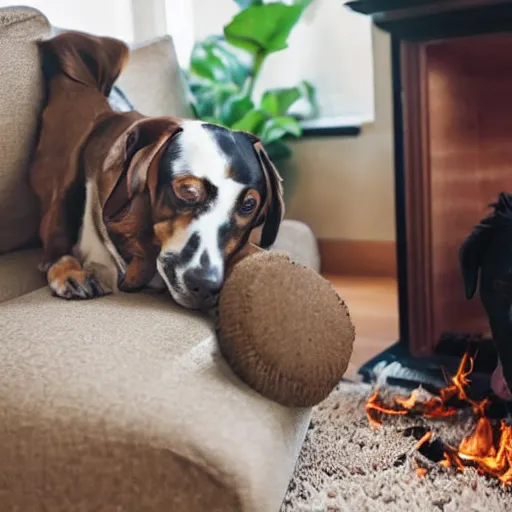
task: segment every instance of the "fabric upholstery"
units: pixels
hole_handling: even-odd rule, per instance
[[[187,102],[185,85],[177,59],[171,37],[167,36],[133,48],[127,65],[116,84],[138,111],[147,116],[165,116],[192,117],[191,109]]]
[[[35,41],[46,36],[50,30],[48,22],[44,16],[33,8],[0,8],[0,61],[2,70],[0,84],[0,254],[22,247],[37,236],[38,223],[37,202],[29,187],[27,176],[27,167],[32,151],[40,114],[43,89],[37,47]]]
[[[0,484],[0,501],[6,510],[43,511],[151,511],[170,510],[174,512],[225,511],[270,512],[278,510],[309,424],[310,409],[288,409],[268,400],[239,382],[220,355],[210,325],[201,317],[174,306],[166,295],[139,294],[114,296],[85,302],[66,301],[52,297],[46,288],[0,305],[0,362]]]
[[[16,298],[33,291],[46,286],[46,280],[44,274],[40,272],[37,267],[42,258],[42,250],[26,250],[24,251],[16,251],[8,254],[0,255],[0,303]]]
[[[294,220],[285,219],[282,223],[276,240],[271,249],[275,251],[284,252],[288,254],[297,262],[309,267],[317,272],[320,272],[320,257],[318,245],[315,235],[309,226],[302,222]]]

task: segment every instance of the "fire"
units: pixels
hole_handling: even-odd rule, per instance
[[[427,470],[425,468],[419,467],[416,470],[417,475],[420,479],[421,478],[427,475]]]
[[[474,433],[462,440],[459,446],[459,451],[464,458],[479,458],[488,456],[492,457],[496,457],[496,450],[493,443],[493,430],[490,422],[487,418],[483,417],[478,420]]]
[[[475,360],[466,353],[462,359],[455,376],[451,377],[447,386],[440,390],[440,396],[422,400],[419,390],[414,390],[409,397],[395,397],[393,407],[388,407],[381,403],[378,390],[373,394],[366,403],[366,410],[369,421],[375,428],[382,424],[382,416],[389,415],[421,415],[427,418],[444,418],[453,416],[457,413],[457,409],[446,404],[452,399],[463,401],[470,405],[477,421],[474,431],[463,439],[456,449],[445,444],[444,459],[438,463],[445,468],[453,467],[463,472],[469,466],[476,467],[479,473],[497,478],[504,485],[512,485],[512,426],[507,425],[502,421],[499,430],[495,429],[485,413],[490,402],[487,398],[479,402],[473,401],[465,391],[470,383],[469,377],[473,370]],[[433,436],[432,431],[427,431],[415,446],[418,450],[431,441]],[[426,469],[417,467],[416,471],[419,476],[425,476]]]
[[[432,438],[432,432],[428,432],[424,434],[424,435],[418,442],[416,446],[417,451],[418,450],[426,443]]]
[[[483,474],[489,474],[498,478],[503,484],[508,485],[512,484],[512,427],[508,426],[502,421],[500,431],[497,450],[493,442],[493,430],[490,421],[486,418],[480,418],[473,433],[462,441],[459,447],[459,455],[464,461],[468,461],[476,463],[479,472]]]
[[[370,398],[367,402],[365,406],[369,420],[374,426],[380,426],[382,423],[382,421],[376,418],[370,411],[376,411],[384,414],[393,415],[407,415],[409,411],[407,410],[395,410],[391,408],[388,408],[378,403],[379,394],[377,390]]]

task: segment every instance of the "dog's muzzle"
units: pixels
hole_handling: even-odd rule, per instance
[[[190,266],[179,267],[175,263],[174,258],[166,257],[161,259],[161,267],[166,277],[171,293],[180,304],[187,305],[196,309],[207,309],[215,305],[224,282],[224,273],[222,268],[216,265],[212,265],[211,261],[206,252],[204,252],[199,262]]]
[[[221,289],[223,282],[223,278],[219,269],[212,267],[205,268],[201,266],[187,269],[183,275],[183,282],[188,292],[200,302],[207,300],[214,296],[218,295]]]

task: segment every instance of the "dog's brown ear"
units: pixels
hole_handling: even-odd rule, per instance
[[[43,67],[47,80],[60,71],[73,80],[88,86],[95,87],[104,95],[108,96],[114,83],[120,74],[129,57],[129,50],[125,43],[117,39],[105,37],[98,37],[75,31],[69,31],[58,35],[51,39],[39,42],[39,46],[42,53]]]
[[[103,171],[108,172],[112,171],[117,173],[121,169],[126,169],[123,183],[119,184],[115,193],[115,199],[109,207],[105,203],[105,210],[118,209],[122,204],[143,191],[146,187],[148,180],[148,172],[157,154],[168,141],[182,129],[178,120],[170,117],[162,117],[160,118],[143,118],[137,120],[125,128],[123,132],[114,140],[103,162]]]
[[[283,194],[282,179],[277,169],[273,164],[263,146],[257,137],[252,136],[254,141],[254,147],[260,161],[264,174],[267,187],[267,194],[266,200],[260,215],[264,216],[263,225],[261,231],[260,247],[267,249],[275,242],[279,229],[285,213],[285,207]]]

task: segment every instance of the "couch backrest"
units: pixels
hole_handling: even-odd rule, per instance
[[[0,86],[0,254],[16,249],[36,239],[38,228],[37,202],[28,185],[27,168],[34,144],[42,102],[42,78],[36,41],[49,35],[50,27],[48,20],[38,11],[31,8],[12,7],[0,9],[0,67],[1,71]]]
[[[131,54],[127,66],[118,80],[117,84],[137,110],[148,116],[161,116],[172,115],[180,117],[192,117],[191,107],[187,104],[184,82],[171,37],[165,36],[132,48]]]
[[[36,41],[51,36],[52,32],[49,22],[39,11],[31,8],[9,7],[0,9],[0,128],[0,254],[12,251],[37,241],[39,219],[37,202],[28,184],[28,165],[34,146],[43,97],[43,85]],[[133,48],[128,64],[117,84],[135,108],[144,114],[152,116],[173,115],[187,117],[192,115],[186,100],[184,85],[171,37],[163,37]]]

